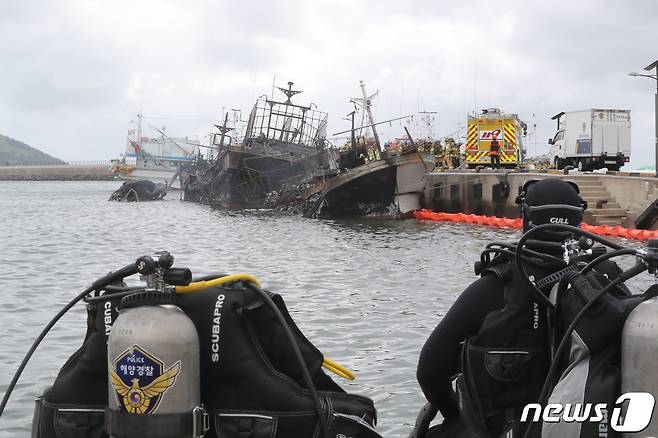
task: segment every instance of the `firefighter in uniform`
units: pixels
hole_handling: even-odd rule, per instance
[[[500,167],[500,155],[499,157],[500,149],[500,145],[496,137],[494,136],[490,144],[490,156],[491,164],[492,168],[497,169]]]
[[[452,149],[454,148],[450,139],[446,139],[444,148],[443,159],[443,167],[447,169],[452,169],[452,161],[451,157],[453,153]]]

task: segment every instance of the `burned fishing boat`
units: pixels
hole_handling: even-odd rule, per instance
[[[206,158],[199,157],[192,165],[181,168],[180,177],[185,200],[202,203],[221,208],[262,208],[268,193],[279,189],[285,184],[294,184],[314,177],[319,169],[328,167],[327,151],[325,145],[327,113],[318,110],[313,103],[307,106],[292,103],[291,98],[302,91],[292,89],[293,83],[288,81],[288,88],[278,88],[286,97],[285,102],[264,96],[258,99],[250,114],[243,139],[238,143],[230,134],[234,127],[228,127],[228,115],[223,124],[217,126],[220,132],[215,134]]]
[[[370,123],[355,129],[354,122],[355,111],[349,114],[352,124],[351,129],[336,134],[350,133],[350,142],[338,150],[335,170],[329,178],[315,179],[310,188],[296,198],[303,204],[299,210],[307,217],[341,217],[370,216],[394,218],[402,218],[412,211],[422,208],[423,195],[426,175],[433,170],[436,164],[432,156],[420,152],[406,127],[405,131],[408,138],[403,147],[396,150],[382,148],[375,126],[410,117],[406,116],[375,123],[370,106],[375,95],[368,95],[365,89],[365,84],[361,81],[362,98],[354,98],[350,101],[360,106]],[[357,138],[356,132],[364,129],[370,130],[372,134]],[[284,194],[281,199],[288,201],[291,197]]]
[[[435,164],[430,158],[420,154],[414,146],[400,155],[389,155],[382,150],[381,157],[346,170],[337,176],[317,185],[317,192],[310,194],[309,198],[314,199],[313,205],[305,209],[304,214],[308,217],[328,217],[371,216],[395,218],[403,218],[413,211],[423,208],[422,201],[426,175],[434,168]]]

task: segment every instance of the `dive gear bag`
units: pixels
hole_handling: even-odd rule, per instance
[[[201,291],[176,296],[176,303],[194,323],[199,336],[200,346],[201,400],[209,416],[210,429],[205,437],[250,437],[254,438],[323,437],[315,407],[303,377],[301,367],[292,353],[292,348],[274,311],[252,290],[238,281],[229,285],[210,287]],[[83,437],[106,438],[105,418],[108,396],[107,369],[107,336],[116,317],[120,299],[108,294],[106,299],[87,304],[88,315],[87,332],[83,346],[72,355],[60,371],[53,385],[37,400],[33,424],[32,438],[73,438]],[[322,371],[323,355],[301,332],[292,319],[280,295],[269,293],[293,333],[318,393],[331,436],[343,436],[357,438],[377,438],[375,406],[369,398],[347,393]]]

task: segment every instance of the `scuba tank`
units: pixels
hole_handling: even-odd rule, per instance
[[[638,305],[631,313],[625,323],[622,336],[622,375],[621,390],[622,394],[642,392],[651,394],[654,398],[658,397],[658,380],[655,372],[656,358],[658,358],[658,327],[656,323],[658,319],[658,298],[652,298]],[[647,428],[637,433],[626,434],[625,437],[635,437],[658,436],[658,418],[651,416],[653,405],[647,402],[650,421]],[[633,405],[634,410],[642,407]],[[626,422],[631,421],[628,415]]]
[[[658,319],[658,298],[654,297],[639,304],[629,315],[624,325],[622,336],[622,372],[621,393],[642,392],[651,394],[655,400],[658,395],[658,380],[655,373],[655,366],[658,355],[658,327],[656,323]],[[630,437],[658,436],[658,418],[652,418],[653,404],[648,414],[650,421],[647,428],[637,433],[625,434]],[[648,243],[646,250],[646,260],[658,260],[658,239],[651,239]],[[648,272],[656,276],[658,272],[655,263],[649,263]],[[626,420],[631,421],[630,414]],[[654,293],[657,286],[653,285]],[[632,406],[636,409],[640,406]]]
[[[190,284],[191,272],[187,269],[172,269],[173,257],[167,253],[163,253],[157,262],[147,256],[137,259],[137,270],[147,279],[147,290],[126,296],[122,299],[119,316],[115,322],[108,339],[108,409],[106,413],[106,430],[112,438],[145,437],[169,438],[198,437],[203,436],[204,412],[201,406],[200,385],[199,338],[194,324],[186,314],[174,304],[175,292],[172,286]]]

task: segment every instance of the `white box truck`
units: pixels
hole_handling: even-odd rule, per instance
[[[580,111],[560,112],[551,118],[557,121],[557,131],[553,138],[548,140],[550,147],[549,154],[556,169],[561,169],[570,164],[581,171],[600,169],[605,167],[610,170],[618,170],[630,160],[631,148],[631,123],[629,110],[601,109],[588,109]]]

